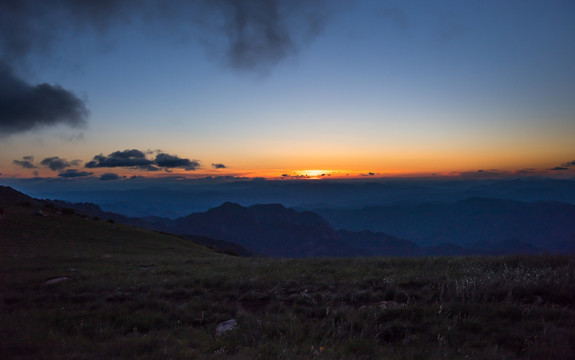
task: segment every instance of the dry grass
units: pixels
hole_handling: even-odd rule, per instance
[[[575,359],[575,258],[571,256],[500,257],[395,259],[389,258],[283,260],[277,259],[242,258],[219,254],[172,236],[78,216],[72,213],[58,215],[58,209],[45,209],[48,217],[34,216],[32,207],[7,208],[10,217],[0,224],[0,359],[185,359],[202,358],[259,359],[515,359]],[[224,336],[216,336],[216,324],[234,318],[239,327]],[[49,284],[45,282],[56,277],[65,279]]]

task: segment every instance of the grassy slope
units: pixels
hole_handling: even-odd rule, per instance
[[[7,207],[8,218],[0,223],[0,358],[5,359],[133,359],[235,358],[239,359],[296,358],[317,358],[321,359],[406,358],[434,359],[449,358],[496,359],[501,358],[566,359],[575,358],[575,276],[575,257],[433,258],[405,259],[318,259],[294,260],[237,258],[215,253],[175,237],[75,215],[57,215],[54,210],[45,209],[48,217],[33,216],[33,207]],[[218,322],[236,318],[240,326],[230,334],[218,337],[214,334]],[[45,282],[58,277],[69,278],[51,285]]]

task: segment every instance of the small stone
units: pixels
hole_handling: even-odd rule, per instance
[[[229,320],[225,321],[218,324],[216,330],[216,336],[221,336],[233,330],[237,327],[237,322],[234,318]]]
[[[70,279],[67,277],[56,277],[58,278],[53,278],[46,281],[45,284],[46,285],[51,285],[59,283],[63,281],[66,281]]]

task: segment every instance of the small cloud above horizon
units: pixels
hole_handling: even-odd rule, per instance
[[[110,181],[122,179],[127,177],[124,176],[121,176],[117,174],[113,173],[105,173],[101,175],[99,179],[102,181]]]
[[[212,167],[216,169],[223,169],[227,168],[227,166],[221,163],[212,163]]]
[[[147,171],[158,171],[161,169],[168,171],[175,168],[181,168],[187,171],[193,171],[200,167],[199,161],[180,157],[176,155],[172,155],[157,151],[147,153],[156,153],[155,160],[147,159],[146,153],[136,149],[127,149],[122,151],[116,151],[106,156],[102,154],[94,156],[93,160],[90,161],[85,164],[85,168],[116,168],[118,167],[135,169]]]
[[[69,169],[64,172],[59,173],[57,177],[68,178],[74,178],[87,177],[93,175],[93,173],[91,172],[80,171],[75,169]]]
[[[70,162],[57,156],[52,156],[54,157],[48,157],[42,160],[40,164],[48,168],[53,171],[60,171],[68,167],[75,166],[79,164],[77,159],[71,162]]]
[[[23,155],[22,160],[13,160],[13,164],[16,165],[23,167],[21,168],[30,169],[34,169],[38,167],[33,164],[34,160],[34,157],[32,156],[24,156]]]

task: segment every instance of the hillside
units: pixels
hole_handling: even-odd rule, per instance
[[[303,259],[244,258],[217,253],[175,236],[83,216],[24,198],[17,198],[11,205],[2,202],[7,216],[0,224],[0,359],[7,359],[247,359],[371,359],[441,358],[572,359],[575,355],[575,259],[571,256],[408,258]]]

